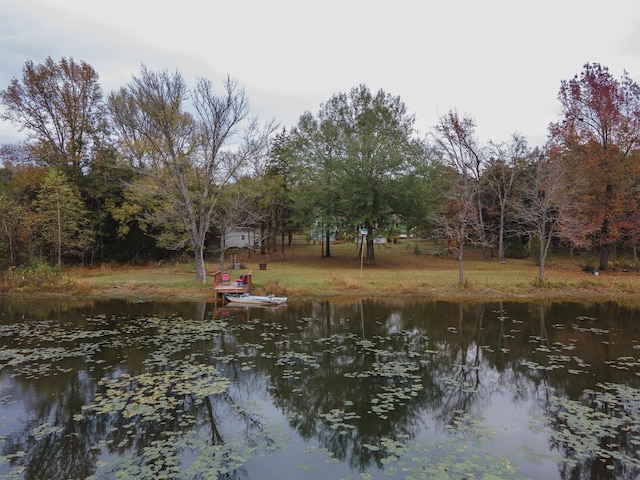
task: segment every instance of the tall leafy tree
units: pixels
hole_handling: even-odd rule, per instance
[[[10,121],[26,132],[29,158],[41,165],[63,170],[71,181],[78,186],[91,216],[91,226],[96,232],[92,251],[97,254],[103,251],[107,217],[103,214],[100,203],[95,201],[96,187],[103,179],[96,175],[95,162],[103,163],[104,156],[112,151],[107,142],[109,135],[106,112],[102,91],[96,71],[86,63],[63,57],[58,62],[48,57],[42,64],[35,64],[31,61],[25,62],[21,79],[14,78],[6,90],[0,92],[0,99],[6,108],[2,118]]]
[[[139,179],[132,183],[130,195],[146,208],[137,210],[147,224],[160,228],[159,237],[168,246],[179,248],[188,245],[194,250],[197,280],[205,281],[204,252],[205,241],[218,200],[233,179],[250,161],[265,155],[273,125],[260,126],[257,121],[248,118],[249,104],[244,92],[235,81],[227,78],[222,93],[216,93],[211,82],[205,78],[198,79],[194,88],[189,90],[181,74],[164,71],[154,72],[143,67],[141,73],[126,87],[110,96],[109,103],[114,123],[119,133],[121,146],[128,155],[131,164],[138,167]]]
[[[17,216],[14,210],[15,204],[10,186],[11,178],[11,173],[3,159],[10,156],[10,151],[8,146],[0,146],[0,161],[3,165],[0,168],[0,265],[15,265],[15,245],[16,229],[13,221]]]
[[[446,202],[444,200],[450,197],[452,186],[452,180],[453,176],[450,169],[440,161],[438,154],[433,149],[425,152],[426,156],[422,162],[418,162],[408,173],[400,179],[399,189],[407,194],[401,197],[402,203],[399,211],[403,212],[401,218],[408,231],[415,228],[431,232],[437,227],[439,219],[443,213]]]
[[[323,225],[336,225],[340,216],[338,201],[340,192],[339,185],[341,161],[345,156],[345,149],[339,128],[332,116],[333,107],[331,105],[337,101],[334,97],[327,103],[322,105],[317,117],[310,112],[305,112],[300,118],[297,126],[292,129],[290,140],[296,164],[295,173],[295,183],[299,186],[294,195],[297,212],[306,212],[308,216],[307,221],[311,224],[317,222]],[[326,237],[324,257],[331,257],[330,242],[331,230],[336,231],[334,227],[321,229]]]
[[[285,243],[290,243],[293,231],[297,225],[295,222],[293,206],[294,172],[294,162],[288,133],[284,130],[275,136],[269,153],[265,174],[262,178],[262,202],[264,206],[264,211],[271,217],[272,222],[280,233],[281,239],[281,258],[284,259],[285,253]],[[285,242],[285,236],[287,236],[289,241]]]
[[[630,204],[629,197],[638,181],[633,165],[640,142],[640,87],[625,72],[619,80],[613,77],[607,67],[595,63],[584,65],[583,71],[569,80],[562,81],[558,95],[563,115],[562,120],[550,126],[550,136],[555,145],[563,148],[572,182],[577,188],[576,215],[583,219],[581,230],[574,232],[577,242],[579,236],[590,239],[600,251],[600,270],[608,268],[609,256],[614,246],[623,239],[629,225],[627,211]]]
[[[90,262],[97,261],[126,261],[136,256],[140,240],[149,245],[145,245],[147,252],[153,247],[153,240],[149,238],[142,238],[137,229],[122,238],[118,238],[118,225],[112,214],[115,206],[123,203],[125,186],[132,181],[135,175],[134,170],[123,161],[114,147],[101,144],[95,150],[95,155],[90,167],[84,176],[80,178],[80,185],[84,200],[90,213],[89,221],[94,234],[94,240],[91,250]]]
[[[44,164],[60,168],[72,167],[78,172],[83,171],[92,158],[91,151],[94,137],[104,119],[104,107],[102,91],[96,71],[88,64],[82,61],[77,63],[71,58],[62,58],[57,63],[49,57],[40,65],[28,60],[23,67],[21,79],[14,78],[6,89],[0,92],[0,100],[5,108],[1,118],[9,121],[26,132],[28,142],[35,157]]]
[[[426,152],[423,142],[416,137],[414,127],[415,120],[399,97],[393,96],[381,90],[373,94],[365,85],[360,85],[349,92],[336,94],[327,102],[322,105],[317,117],[307,113],[301,117],[297,127],[291,132],[298,149],[296,153],[309,177],[306,184],[314,186],[312,198],[322,219],[335,222],[343,220],[354,228],[359,226],[367,229],[366,261],[368,265],[375,264],[374,241],[377,231],[394,214],[402,214],[403,197],[412,193],[401,189],[403,176],[410,175],[416,163],[423,162]]]
[[[53,250],[56,263],[61,268],[63,256],[82,256],[87,249],[91,241],[91,233],[87,224],[87,212],[78,192],[61,171],[52,167],[47,171],[35,202],[35,210],[37,214],[37,219],[43,239]]]

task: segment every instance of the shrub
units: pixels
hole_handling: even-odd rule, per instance
[[[65,286],[71,286],[73,282],[65,275],[63,275],[59,267],[49,265],[43,258],[37,258],[29,264],[9,268],[3,276],[2,283],[2,291],[27,291],[32,292],[54,290],[58,291]]]

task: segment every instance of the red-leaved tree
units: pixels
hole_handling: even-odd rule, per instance
[[[612,247],[630,238],[633,226],[629,220],[638,216],[637,210],[629,216],[629,208],[636,208],[631,200],[638,180],[634,164],[640,142],[640,88],[625,72],[620,79],[613,78],[607,67],[596,64],[585,64],[582,73],[569,80],[562,81],[558,96],[561,105],[563,118],[558,122],[550,125],[550,139],[555,146],[563,149],[568,178],[578,197],[572,204],[576,206],[575,217],[582,220],[574,223],[581,226],[579,230],[563,232],[578,245],[586,240],[600,251],[600,269],[607,270]]]

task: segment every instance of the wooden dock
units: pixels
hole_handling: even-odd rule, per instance
[[[246,282],[242,283],[236,278],[231,279],[230,274],[226,274],[221,271],[216,271],[212,274],[213,280],[213,287],[216,298],[228,293],[249,293],[251,285],[252,272],[249,272],[242,275],[246,275]]]

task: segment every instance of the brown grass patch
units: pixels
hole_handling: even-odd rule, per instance
[[[262,286],[255,288],[253,293],[260,295],[267,295],[272,294],[278,296],[285,297],[289,295],[287,287],[283,285],[277,280],[269,280]]]
[[[360,288],[361,282],[351,277],[338,277],[334,276],[331,281],[332,287],[337,289],[342,288],[351,290],[355,288]]]

